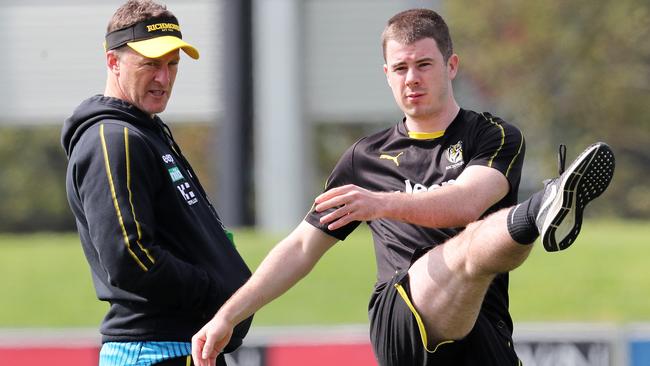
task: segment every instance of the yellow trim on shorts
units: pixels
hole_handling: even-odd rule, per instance
[[[186,366],[191,366],[192,362],[192,357],[188,355],[186,359]]]
[[[428,339],[425,327],[421,318],[401,284],[397,283],[394,286],[413,314],[417,322],[421,337],[422,342],[425,350],[429,353],[435,353],[440,346],[446,344],[453,343],[453,340],[442,341],[437,344],[433,350],[428,349]]]

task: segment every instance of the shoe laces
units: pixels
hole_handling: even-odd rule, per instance
[[[563,174],[565,170],[566,154],[566,147],[563,143],[559,145],[558,154],[558,167],[559,175]]]
[[[544,187],[548,186],[551,183],[557,180],[559,176],[560,176],[564,173],[565,169],[566,155],[566,147],[563,143],[559,145],[558,154],[558,177],[554,178],[551,178],[543,180]]]

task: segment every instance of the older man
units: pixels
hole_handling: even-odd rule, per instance
[[[99,365],[190,365],[191,337],[250,276],[250,271],[234,247],[231,236],[225,229],[193,170],[173,138],[169,129],[156,114],[166,109],[178,70],[181,50],[193,59],[199,59],[199,51],[183,40],[178,19],[165,7],[151,1],[131,0],[116,10],[109,23],[105,40],[107,79],[104,95],[94,95],[83,102],[65,122],[62,133],[62,142],[68,156],[67,185],[68,200],[75,217],[83,249],[89,264],[98,298],[109,303],[110,307],[101,327],[103,341]],[[231,351],[240,345],[250,325],[250,317],[238,327],[227,349]],[[225,360],[221,356],[217,362],[224,366]]]

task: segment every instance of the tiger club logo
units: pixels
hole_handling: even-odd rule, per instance
[[[458,141],[457,143],[448,147],[446,151],[446,155],[448,162],[452,164],[448,166],[447,165],[446,170],[456,168],[464,164],[463,157],[462,141]]]

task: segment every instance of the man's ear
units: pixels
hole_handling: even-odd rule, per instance
[[[388,77],[388,68],[387,64],[384,64],[383,66],[383,70],[386,76],[386,80],[388,85],[391,86],[390,83],[390,81]]]
[[[115,74],[119,74],[119,69],[120,65],[119,61],[119,57],[118,53],[112,50],[107,52],[106,53],[106,60],[107,66],[109,71]]]
[[[452,54],[449,59],[447,63],[449,77],[453,80],[456,76],[457,75],[460,61],[458,55],[456,54]]]

